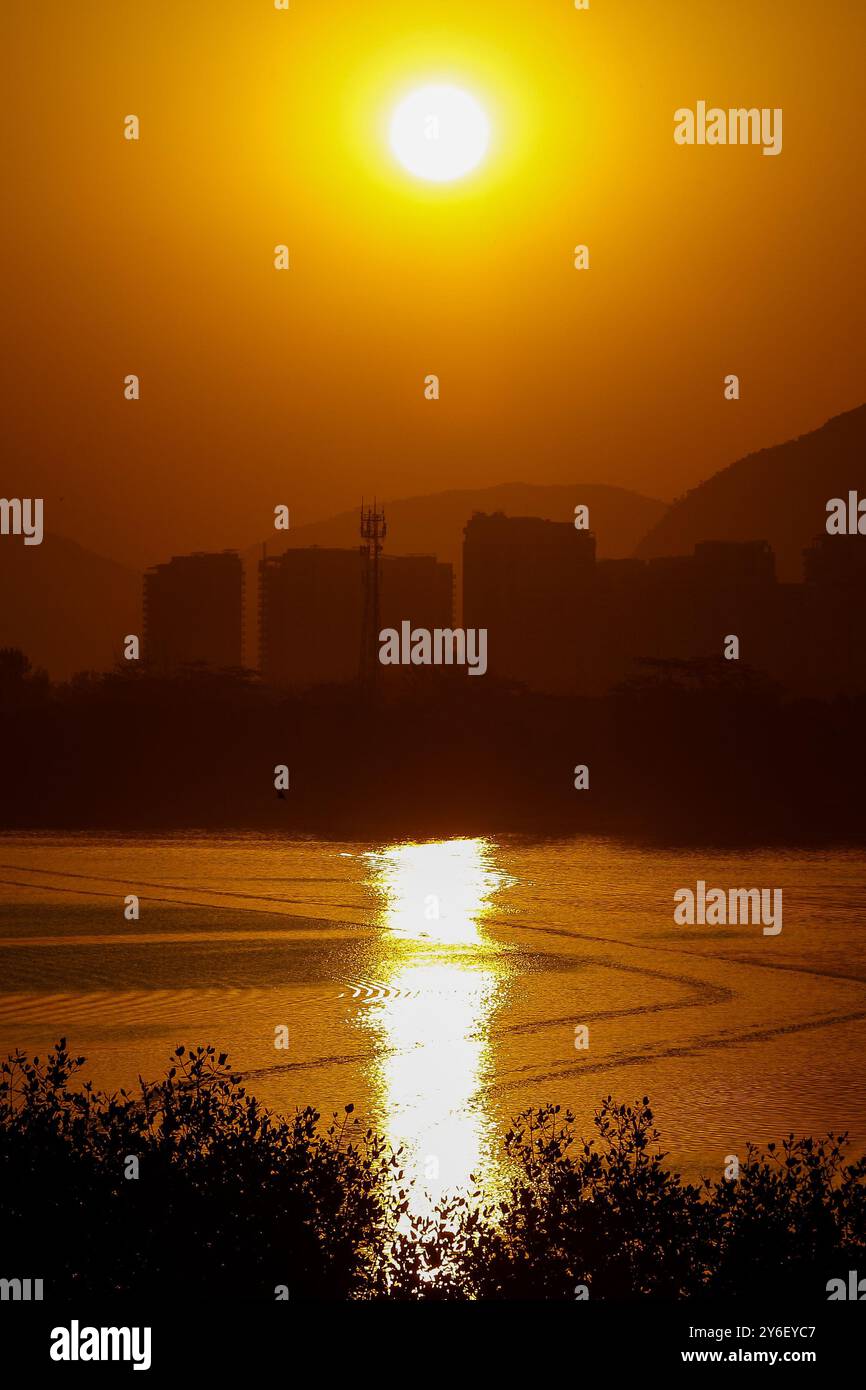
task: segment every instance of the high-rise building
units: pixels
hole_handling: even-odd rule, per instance
[[[825,696],[843,692],[866,692],[866,557],[866,537],[858,535],[835,535],[823,533],[804,551],[803,620],[800,632],[794,636],[793,647],[808,678],[807,693]]]
[[[639,658],[704,658],[722,654],[726,636],[738,634],[749,660],[759,666],[770,647],[768,636],[781,601],[772,551],[766,541],[698,543],[692,555],[596,562],[594,534],[564,523],[499,515],[474,515],[464,531],[464,623],[488,628],[488,668],[491,673],[549,692],[601,693],[631,674]]]
[[[695,544],[693,567],[698,582],[721,587],[748,587],[773,585],[776,581],[774,552],[766,540],[748,541],[706,541]]]
[[[414,626],[429,629],[450,627],[453,621],[453,567],[431,555],[384,555],[382,559],[380,608],[382,628],[398,628],[403,620],[410,620]]]
[[[286,549],[281,555],[265,558],[259,564],[259,648],[261,676],[271,684],[290,686],[353,681],[358,678],[364,601],[364,572],[361,551],[311,547]],[[416,627],[450,627],[453,618],[452,567],[431,556],[381,556],[380,561],[379,627],[397,627],[406,619]]]
[[[580,643],[589,616],[587,601],[594,580],[596,543],[592,532],[576,529],[572,522],[556,522],[535,518],[476,513],[465,526],[463,565],[463,621],[466,628],[487,628],[489,673],[539,689],[570,690],[579,684],[587,648]]]
[[[654,557],[646,562],[644,573],[624,607],[612,606],[609,615],[612,625],[622,631],[630,657],[706,659],[721,655],[727,635],[739,637],[744,661],[759,667],[780,600],[775,571],[775,557],[767,541],[725,541],[698,542],[692,555]]]
[[[357,677],[363,599],[361,558],[357,550],[311,547],[286,549],[282,554],[263,559],[259,566],[259,661],[262,678],[270,683],[284,686],[349,681]]]
[[[824,534],[816,538],[812,546],[803,551],[804,577],[807,584],[821,585],[862,586],[866,581],[866,537],[858,535],[836,535]]]
[[[243,658],[243,568],[240,556],[231,550],[218,553],[198,553],[173,557],[169,562],[154,566],[145,573],[143,588],[143,657],[152,670],[170,674],[191,665],[203,665],[213,669],[240,668]]]

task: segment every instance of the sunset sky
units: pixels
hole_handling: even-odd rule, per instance
[[[17,230],[4,229],[12,360],[6,371],[4,496],[44,496],[46,528],[131,564],[153,563],[172,551],[246,545],[268,534],[275,503],[289,504],[294,525],[339,512],[374,491],[384,498],[509,481],[615,483],[668,499],[744,453],[805,431],[866,398],[859,359],[866,323],[866,277],[863,273],[862,63],[866,9],[852,0],[595,1],[582,13],[568,0],[435,0],[296,0],[282,13],[268,0],[155,0],[135,6],[10,0],[4,22],[11,69],[8,183]],[[489,115],[492,147],[478,170],[453,184],[419,183],[396,164],[386,138],[391,110],[412,88],[442,80],[469,91]],[[772,159],[755,147],[679,148],[673,141],[674,111],[697,104],[784,108],[784,151]],[[743,399],[724,401],[723,377],[739,373]],[[139,373],[143,399],[124,401],[123,378]],[[591,270],[574,271],[575,244],[590,245]],[[441,376],[441,400],[424,400],[426,374]],[[123,118],[139,115],[141,140],[123,139]],[[276,244],[289,244],[291,270],[274,270]]]

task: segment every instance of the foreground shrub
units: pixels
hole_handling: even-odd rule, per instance
[[[750,1146],[737,1181],[686,1183],[668,1169],[647,1097],[630,1107],[606,1097],[595,1116],[595,1137],[578,1139],[573,1115],[556,1105],[525,1111],[504,1137],[507,1179],[494,1200],[479,1189],[447,1196],[435,1208],[416,1211],[397,1151],[352,1118],[352,1105],[322,1132],[318,1113],[308,1108],[286,1119],[261,1108],[213,1048],[177,1049],[162,1081],[140,1082],[136,1093],[105,1094],[75,1082],[84,1059],[72,1057],[63,1038],[43,1062],[17,1052],[0,1070],[0,1180],[3,1196],[2,1275],[44,1278],[47,1297],[134,1295],[138,1298],[274,1299],[278,1287],[300,1300],[375,1298],[602,1299],[769,1296],[826,1299],[826,1281],[866,1267],[866,1157],[849,1162],[847,1135],[787,1140],[762,1152]],[[125,1176],[137,1163],[138,1179]]]
[[[846,1162],[847,1134],[817,1140],[788,1138],[780,1147],[771,1143],[763,1154],[750,1144],[738,1179],[689,1185],[668,1170],[647,1097],[631,1107],[606,1098],[595,1116],[596,1138],[577,1140],[573,1115],[553,1105],[522,1114],[504,1139],[515,1172],[491,1219],[479,1228],[476,1246],[465,1266],[465,1282],[477,1297],[576,1299],[586,1290],[591,1298],[776,1297],[826,1298],[826,1281],[866,1264],[866,1158]]]
[[[394,1161],[382,1140],[350,1120],[351,1105],[342,1123],[319,1133],[319,1114],[308,1108],[285,1120],[266,1111],[245,1090],[215,1048],[177,1049],[165,1079],[155,1083],[140,1081],[138,1094],[109,1095],[70,1085],[84,1059],[71,1057],[63,1039],[43,1063],[17,1054],[4,1063],[1,1088],[0,1175],[3,1195],[3,1260],[6,1270],[49,1271],[51,1293],[134,1294],[157,1297],[273,1298],[277,1285],[306,1298],[349,1298],[367,1283],[368,1248],[382,1241],[385,1214],[391,1215]],[[124,1174],[131,1157],[138,1160],[140,1178],[131,1181]]]

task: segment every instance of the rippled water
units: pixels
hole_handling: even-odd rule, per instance
[[[117,1087],[162,1070],[174,1045],[211,1042],[227,1050],[252,1091],[278,1109],[313,1103],[327,1115],[350,1101],[406,1150],[409,1169],[433,1195],[478,1173],[495,1180],[502,1129],[518,1110],[550,1100],[572,1106],[586,1132],[599,1098],[651,1096],[671,1157],[689,1173],[718,1173],[726,1155],[786,1133],[847,1129],[866,1148],[866,893],[862,855],[853,851],[736,854],[649,850],[591,838],[544,842],[467,840],[385,846],[265,839],[252,836],[127,839],[40,836],[0,838],[0,1050],[42,1050],[62,1033],[89,1059],[86,1070],[100,1086]],[[764,936],[759,926],[675,926],[672,894],[700,878],[720,887],[782,887],[785,925],[779,936]],[[124,920],[124,897],[140,895],[140,920]],[[289,1050],[275,1048],[276,1029],[289,1028]],[[577,1050],[575,1029],[589,1028],[589,1048]]]

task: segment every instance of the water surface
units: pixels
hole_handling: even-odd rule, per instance
[[[651,1096],[671,1157],[688,1173],[718,1176],[727,1156],[786,1133],[846,1130],[866,1148],[866,945],[863,858],[855,851],[668,852],[585,838],[537,843],[475,839],[387,846],[270,839],[256,835],[131,838],[17,834],[0,838],[0,1053],[18,1047],[41,1052],[62,1033],[88,1060],[86,1071],[100,1086],[114,1088],[162,1071],[175,1044],[212,1043],[227,1050],[251,1090],[281,1111],[312,1103],[327,1115],[349,1102],[405,1149],[408,1169],[433,1195],[478,1174],[495,1182],[502,1130],[518,1110],[550,1100],[571,1106],[586,1132],[599,1098]],[[785,922],[780,936],[764,936],[759,925],[678,927],[673,922],[673,893],[701,879],[720,887],[782,887]],[[127,894],[140,896],[140,920],[123,917]],[[288,1027],[289,1049],[275,1048],[276,1031]],[[574,1047],[578,1027],[588,1028],[588,1049]]]

